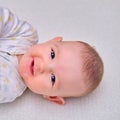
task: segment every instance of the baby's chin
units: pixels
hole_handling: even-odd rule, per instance
[[[23,81],[26,82],[27,80],[27,76],[25,70],[24,71],[23,66],[20,62],[18,65],[18,71]]]

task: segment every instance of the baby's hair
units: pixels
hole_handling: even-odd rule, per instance
[[[85,80],[85,85],[87,86],[87,90],[82,94],[85,95],[93,91],[99,84],[102,78],[104,69],[103,63],[101,58],[95,49],[92,47],[87,43],[80,41],[76,41],[83,45],[83,49],[79,50],[82,52],[80,52],[83,62],[83,69],[82,67],[83,72],[82,70]]]

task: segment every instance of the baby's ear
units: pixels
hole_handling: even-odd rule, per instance
[[[65,102],[64,98],[56,96],[51,96],[43,95],[44,98],[49,100],[58,104],[63,105],[65,104]]]
[[[50,40],[51,41],[55,41],[59,42],[62,41],[63,38],[61,37],[56,37]]]

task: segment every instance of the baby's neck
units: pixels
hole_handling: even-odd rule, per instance
[[[23,55],[17,55],[18,63],[20,63],[20,61]]]

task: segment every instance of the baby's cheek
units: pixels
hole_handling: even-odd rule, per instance
[[[40,84],[41,83],[36,80],[37,79],[32,79],[32,80],[26,83],[28,88],[33,92],[35,93],[39,93],[41,88]]]
[[[50,79],[50,75],[42,75],[44,76],[39,76],[41,77],[40,82],[41,86],[45,87],[46,88],[50,88],[52,84]]]
[[[44,74],[37,76],[30,80],[27,84],[28,88],[32,90],[30,91],[32,91],[39,94],[48,94],[48,92],[50,92],[52,88],[52,84],[48,76],[47,78],[47,75],[42,75]]]
[[[34,81],[33,79],[31,85],[32,87],[32,83],[35,87],[37,87],[41,89],[46,88],[44,87],[48,86],[48,80],[46,76],[42,74],[39,75],[34,78]]]

